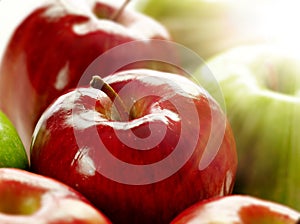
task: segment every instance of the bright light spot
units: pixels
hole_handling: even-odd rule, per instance
[[[75,156],[74,160],[73,160],[71,165],[77,165],[77,168],[78,172],[84,175],[89,176],[94,176],[95,174],[96,168],[94,162],[89,156],[89,149],[86,147],[82,147],[84,148],[79,149]]]
[[[57,90],[61,90],[67,86],[68,82],[69,69],[68,62],[59,72],[56,78],[55,87]]]
[[[254,1],[245,0],[237,1],[233,4],[231,0],[227,0],[230,10],[228,13],[228,35],[232,36],[232,40],[247,40],[251,43],[264,43],[279,44],[285,49],[289,49],[292,53],[299,52],[300,48],[300,29],[299,25],[300,19],[300,5],[298,1],[292,0],[252,0]]]
[[[262,7],[261,16],[261,24],[259,24],[261,31],[265,37],[271,41],[279,42],[280,43],[284,43],[294,47],[299,47],[300,30],[298,24],[300,20],[299,5],[298,1],[291,0],[272,1]]]

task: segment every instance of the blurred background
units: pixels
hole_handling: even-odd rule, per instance
[[[136,7],[140,10],[152,16],[157,19],[169,29],[175,41],[180,43],[192,49],[205,59],[215,54],[237,45],[263,43],[275,43],[285,44],[293,50],[299,43],[300,32],[298,25],[300,20],[299,5],[297,1],[293,0],[241,0],[237,1],[231,0],[186,0],[182,1],[166,0],[141,0],[136,3]]]
[[[289,45],[293,50],[299,43],[300,33],[298,23],[300,20],[299,5],[297,1],[293,0],[240,0],[238,1],[230,0],[132,0],[129,7],[133,7],[153,17],[158,20],[167,27],[173,36],[173,40],[193,50],[205,59],[219,52],[240,44],[249,44],[265,42],[280,42]],[[16,0],[0,0],[0,57],[6,42],[17,24],[28,14],[29,10],[38,5],[42,4],[45,1],[39,0],[28,0],[24,1]],[[113,0],[121,4],[124,0]],[[81,0],[73,0],[75,2]]]

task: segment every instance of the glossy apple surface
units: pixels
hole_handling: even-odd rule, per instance
[[[6,115],[1,110],[0,113],[0,167],[13,167],[23,169],[27,169],[29,168],[29,164],[25,149],[23,144],[15,128],[11,122]]]
[[[236,138],[239,161],[239,167],[234,192],[253,195],[285,204],[300,210],[300,181],[299,177],[300,147],[299,129],[300,119],[300,100],[299,96],[300,82],[300,59],[296,51],[277,45],[259,45],[257,46],[244,46],[227,51],[211,60],[206,64],[219,82],[222,89],[227,107],[227,113]]]
[[[84,71],[93,60],[108,50],[120,44],[136,40],[144,41],[144,48],[151,45],[150,39],[169,39],[169,35],[166,29],[152,19],[130,9],[125,8],[119,16],[113,20],[112,19],[121,6],[116,4],[93,0],[91,1],[51,0],[36,8],[22,21],[13,34],[4,53],[0,69],[0,106],[12,121],[18,131],[27,151],[29,151],[30,141],[34,126],[44,109],[57,97],[70,88],[76,87]],[[110,63],[117,59],[122,61],[122,57],[128,57],[128,52],[121,52],[108,61],[106,67],[110,68]],[[143,51],[143,47],[136,51]]]
[[[170,223],[173,224],[189,224],[196,223],[207,224],[211,223],[234,224],[293,224],[300,222],[300,213],[297,211],[283,205],[276,203],[245,195],[229,195],[231,196],[219,197],[203,201],[190,207],[184,211]]]
[[[79,88],[61,96],[44,112],[35,129],[31,149],[31,158],[32,168],[34,172],[55,178],[75,188],[89,199],[115,223],[169,223],[175,215],[195,202],[212,197],[231,193],[235,178],[237,159],[234,137],[225,115],[215,100],[210,97],[203,88],[183,76],[151,70],[140,69],[121,72],[108,76],[103,79],[118,95],[119,101],[108,92],[105,93],[93,87]]]
[[[52,179],[47,178],[30,172],[12,168],[0,168],[0,195],[1,199],[0,204],[0,222],[7,224],[21,224],[44,223],[58,223],[65,224],[69,223],[96,224],[108,224],[110,223],[106,217],[97,210],[80,194],[69,187]]]

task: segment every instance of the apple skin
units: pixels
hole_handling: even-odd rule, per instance
[[[299,169],[300,137],[299,139],[300,107],[299,90],[300,84],[299,73],[300,69],[299,64],[300,60],[298,56],[283,45],[252,45],[238,47],[222,53],[208,61],[207,65],[220,84],[227,108],[227,114],[234,132],[236,140],[239,162],[234,193],[248,194],[285,204],[298,210],[300,209],[300,181],[298,173]],[[200,81],[203,74],[200,68],[197,77]]]
[[[170,224],[181,224],[196,223],[207,224],[212,223],[233,224],[272,224],[276,223],[285,224],[292,224],[299,223],[300,219],[300,214],[299,212],[281,204],[246,195],[229,195],[205,200],[194,205],[184,211],[175,218]]]
[[[41,114],[52,101],[67,90],[76,87],[82,75],[91,62],[106,51],[120,44],[136,40],[145,41],[145,48],[151,46],[149,39],[158,39],[169,40],[170,36],[164,27],[150,18],[132,10],[126,8],[115,22],[108,18],[118,10],[120,6],[94,0],[89,3],[85,2],[80,4],[70,0],[51,0],[33,10],[18,26],[9,41],[3,56],[0,72],[0,107],[13,122],[21,138],[28,153],[30,145],[31,136],[35,125]],[[122,60],[122,57],[129,56],[127,51],[125,56],[121,54],[117,55],[118,60]],[[108,63],[107,68],[111,67]],[[112,62],[116,59],[112,58]]]
[[[55,180],[26,171],[14,168],[0,168],[0,193],[1,197],[0,208],[0,222],[7,224],[20,224],[43,223],[54,223],[69,224],[73,223],[92,224],[110,224],[111,222],[101,213],[85,198],[82,195],[66,185]]]
[[[0,112],[0,167],[13,167],[23,169],[28,169],[29,167],[29,163],[24,146],[15,128],[11,122],[6,115],[1,110]]]
[[[102,79],[107,83],[117,92],[124,103],[130,110],[130,120],[119,120],[112,108],[112,102],[105,93],[90,87],[81,87],[62,95],[46,109],[38,122],[34,132],[31,148],[31,167],[34,172],[57,179],[73,187],[84,195],[114,223],[168,223],[181,211],[196,202],[211,197],[231,194],[234,182],[237,164],[237,158],[234,138],[229,124],[218,104],[199,86],[184,76],[147,69],[138,69],[115,73]],[[211,134],[213,114],[216,114],[214,122],[218,124],[217,128],[224,129],[219,148],[206,148],[210,135],[217,136],[217,131]],[[204,156],[216,150],[215,154],[207,165],[200,168],[200,164]],[[148,139],[145,143],[142,139]]]

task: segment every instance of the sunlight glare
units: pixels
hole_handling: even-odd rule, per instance
[[[263,5],[260,11],[260,22],[258,25],[258,29],[264,37],[268,41],[277,43],[283,45],[292,50],[299,50],[300,46],[300,28],[299,24],[300,20],[300,6],[298,1],[292,0],[280,0],[276,1],[270,1]]]

